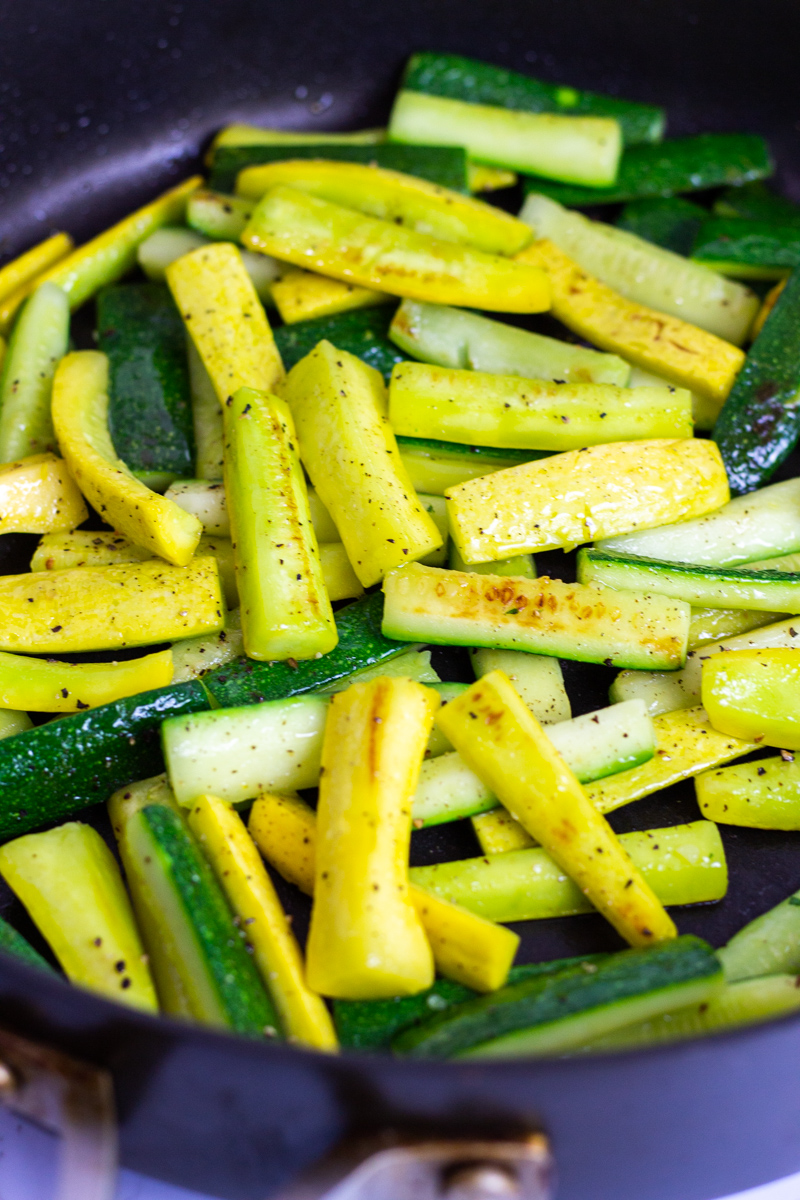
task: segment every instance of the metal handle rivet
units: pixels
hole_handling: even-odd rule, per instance
[[[442,1184],[442,1193],[446,1200],[507,1200],[521,1195],[516,1172],[512,1169],[496,1163],[473,1163],[452,1168],[447,1172]]]

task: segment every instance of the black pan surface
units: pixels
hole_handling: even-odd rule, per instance
[[[382,123],[406,55],[417,48],[468,53],[552,79],[666,105],[672,134],[709,130],[754,130],[770,137],[783,190],[800,200],[800,92],[794,55],[800,20],[786,0],[752,3],[559,0],[409,0],[405,3],[238,0],[184,4],[138,0],[8,3],[0,9],[0,262],[59,227],[83,240],[196,168],[209,134],[232,119],[319,130]],[[261,1198],[347,1133],[398,1125],[464,1132],[542,1124],[553,1136],[563,1200],[706,1200],[800,1169],[800,1020],[710,1041],[604,1060],[459,1067],[356,1058],[334,1061],[279,1047],[262,1046],[130,1013],[3,959],[0,963],[0,1018],[9,1027],[41,1037],[114,1070],[121,1115],[123,1161],[139,1170],[236,1200]],[[800,887],[800,842],[795,836],[722,828],[731,875],[729,894],[722,903],[677,911],[678,927],[720,945],[748,920]],[[521,960],[533,961],[621,944],[602,918],[586,917],[520,924]],[[699,816],[691,784],[625,808],[611,818],[618,831],[679,823]],[[471,828],[463,824],[414,834],[413,862],[423,863],[478,853]],[[575,715],[606,704],[612,670],[567,662],[565,673]],[[31,551],[27,538],[0,538],[0,571],[22,570]],[[463,653],[437,650],[433,659],[443,678],[470,678]],[[30,935],[30,922],[3,884],[0,911]],[[569,579],[571,556],[538,555],[540,570]],[[293,889],[277,881],[300,930],[307,918],[307,904]],[[102,806],[85,815],[108,833]],[[798,473],[797,459],[781,475]]]

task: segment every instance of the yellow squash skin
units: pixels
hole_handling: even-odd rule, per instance
[[[567,452],[486,475],[447,490],[451,534],[464,561],[469,564],[490,561],[532,551],[559,548],[569,550],[582,543],[637,529],[646,529],[703,515],[722,506],[730,499],[726,472],[715,442],[690,438],[611,443]]]
[[[800,650],[787,648],[737,650],[708,657],[702,665],[701,699],[712,726],[721,733],[741,739],[788,750],[800,750]]]
[[[702,815],[713,822],[753,828],[796,832],[800,830],[800,764],[795,757],[775,756],[704,772],[696,777],[695,784],[697,799]]]
[[[360,596],[364,590],[353,569],[343,544],[338,542],[320,543],[318,547],[326,589],[331,602]]]
[[[477,991],[492,991],[504,985],[519,944],[518,936],[502,926],[478,916],[464,908],[411,884],[410,896],[429,940],[437,972]],[[316,857],[316,813],[300,798],[262,794],[253,805],[249,820],[249,831],[264,856],[283,877],[309,895],[313,895]]]
[[[223,406],[225,435],[224,452],[225,486],[231,530],[246,656],[260,660],[308,659],[331,651],[339,638],[326,588],[309,507],[306,484],[297,450],[297,437],[289,408],[281,398],[249,388],[240,388]]]
[[[224,612],[216,564],[213,558],[200,558],[184,568],[175,568],[159,560],[101,567],[88,567],[0,577],[0,650],[36,654],[60,654],[96,650],[109,650],[187,638],[223,629]]]
[[[0,652],[0,709],[19,709],[30,712],[75,712],[105,704],[120,698],[168,685],[173,677],[172,651],[167,650],[120,663],[89,663],[71,664]]]
[[[719,733],[711,725],[703,708],[697,707],[654,716],[653,723],[656,740],[656,750],[653,758],[641,765],[586,785],[586,795],[600,813],[607,813],[709,769],[745,755],[758,748],[757,744]]]
[[[83,493],[107,523],[139,545],[177,566],[185,566],[194,554],[203,530],[201,522],[166,498],[152,491],[135,478],[123,461],[116,456],[108,427],[108,358],[98,351],[79,351],[67,355],[61,360],[54,377],[52,400],[53,422],[60,449],[72,475]]]
[[[396,171],[358,163],[307,159],[282,161],[243,169],[237,179],[237,194],[259,201],[273,187],[286,186],[340,206],[432,236],[472,247],[490,254],[515,255],[533,240],[530,227],[499,208],[471,198],[418,177]]]
[[[288,1039],[298,1044],[329,1052],[337,1051],[338,1043],[330,1014],[322,999],[306,985],[301,951],[257,848],[236,811],[217,797],[204,795],[196,798],[187,814],[189,824],[221,885],[253,951],[254,961],[274,1002]]]
[[[67,531],[87,520],[88,512],[84,500],[64,461],[50,453],[27,457],[0,467],[0,533],[43,533]]]
[[[284,323],[292,324],[297,322],[391,302],[392,298],[386,293],[344,282],[298,268],[290,268],[271,287],[272,298]]]
[[[449,702],[438,714],[437,723],[467,763],[495,793],[503,804],[547,851],[621,935],[633,946],[645,946],[677,936],[676,928],[657,897],[636,868],[606,821],[593,807],[584,790],[503,672],[493,671],[471,686],[465,693]]]
[[[73,247],[72,238],[64,232],[56,234],[35,246],[0,269],[0,333],[5,333],[10,326],[17,310],[39,281],[40,276],[55,264],[64,259]]]
[[[151,1012],[158,1012],[155,990],[119,868],[104,841],[91,826],[72,821],[45,832],[23,836],[0,847],[0,872],[14,891],[53,950],[70,981],[132,1007]]]
[[[271,392],[284,376],[283,365],[267,318],[254,286],[243,264],[239,248],[229,243],[214,243],[195,250],[170,264],[166,270],[166,279],[193,342],[211,379],[221,405],[242,386]]]
[[[402,640],[475,646],[485,642],[491,647],[567,657],[644,669],[657,664],[672,671],[685,663],[690,610],[687,604],[655,594],[619,592],[607,587],[566,583],[543,576],[535,580],[438,569],[415,563],[389,574],[384,581],[385,600],[382,627],[384,635]]]
[[[317,844],[314,900],[307,949],[307,980],[312,989],[330,997],[368,999],[413,994],[431,985],[435,974],[431,948],[408,893],[408,858],[411,828],[411,802],[439,698],[437,693],[407,679],[379,678],[367,684],[355,684],[332,699],[324,736],[317,822]]]
[[[693,325],[628,300],[583,270],[548,239],[542,239],[523,250],[515,260],[540,267],[547,272],[552,288],[552,310],[554,315],[572,330],[602,349],[618,354],[635,365],[660,376],[679,387],[686,388],[721,407],[744,363],[744,352],[730,343]]]
[[[351,564],[362,585],[368,588],[396,566],[421,558],[443,545],[441,534],[417,497],[402,461],[388,420],[386,390],[381,374],[353,355],[336,349],[329,341],[323,341],[291,370],[281,391],[291,410],[299,440],[300,456],[319,497],[335,523]]]
[[[461,305],[495,311],[531,313],[547,310],[550,305],[550,289],[546,273],[537,267],[433,237],[321,200],[290,187],[275,187],[259,201],[241,238],[246,247],[344,281],[405,297],[442,304]]]
[[[166,192],[72,252],[38,277],[37,282],[52,281],[67,293],[73,312],[100,288],[122,277],[135,266],[138,246],[157,229],[169,224],[180,224],[183,220],[188,198],[203,182],[202,177],[194,176]]]
[[[151,551],[136,545],[123,535],[108,531],[93,531],[72,529],[67,533],[45,534],[31,558],[30,571],[58,570],[86,566],[98,566],[147,561],[153,558]],[[237,607],[239,602],[235,578],[232,546],[229,538],[203,535],[197,546],[195,558],[210,556],[216,559],[226,604],[229,609]]]

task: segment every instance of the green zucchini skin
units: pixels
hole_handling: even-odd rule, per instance
[[[109,427],[116,452],[134,472],[163,472],[177,478],[191,473],[195,450],[189,379],[183,322],[166,285],[153,283],[114,285],[101,291],[97,302],[99,346],[109,357]]]
[[[800,265],[800,225],[777,225],[768,221],[747,219],[736,217],[712,217],[702,223],[691,252],[693,259],[711,266],[719,265],[729,274],[751,275],[757,271],[765,277],[784,274]]]
[[[377,591],[336,612],[336,619],[339,641],[334,649],[320,658],[302,661],[293,666],[288,662],[259,662],[245,658],[240,658],[204,676],[203,683],[215,706],[226,708],[291,697],[316,690],[365,668],[408,651],[408,643],[385,637],[381,632],[384,596]],[[157,773],[161,768],[140,773],[136,778]],[[4,742],[0,742],[0,757]]]
[[[639,145],[623,152],[616,183],[610,187],[596,188],[554,183],[538,177],[528,176],[524,182],[526,190],[544,194],[568,207],[586,207],[601,204],[625,202],[646,197],[667,196],[760,179],[772,174],[774,168],[765,139],[753,134],[702,134],[679,139],[669,139],[658,145]]]
[[[413,146],[390,144],[361,145],[357,144],[291,144],[233,146],[221,146],[215,151],[208,188],[221,192],[234,192],[238,172],[248,167],[289,160],[308,159],[362,163],[413,175],[454,191],[468,194],[466,156],[463,147]]]
[[[675,253],[688,257],[703,223],[708,217],[707,210],[679,196],[647,198],[633,201],[626,205],[616,223],[618,227]]]
[[[667,991],[692,982],[721,980],[721,965],[710,946],[690,934],[643,950],[629,950],[614,954],[597,963],[572,965],[554,973],[508,985],[494,993],[464,1002],[395,1037],[391,1045],[396,1054],[417,1058],[449,1059],[539,1026],[552,1026],[602,1008],[608,1008],[657,991]]]
[[[476,998],[479,994],[469,987],[447,979],[438,979],[431,987],[415,995],[384,1000],[357,1001],[337,1000],[333,1002],[334,1020],[341,1045],[352,1050],[375,1051],[388,1048],[395,1037],[431,1017],[466,1001]],[[507,986],[529,979],[547,976],[576,965],[603,961],[608,955],[601,953],[533,964],[522,964],[512,967],[509,973]]]
[[[388,384],[393,367],[398,363],[408,361],[408,356],[400,352],[389,339],[388,332],[393,313],[392,308],[376,307],[280,326],[273,331],[276,343],[287,372],[316,347],[320,340],[328,340],[339,349],[355,355],[380,372]]]
[[[626,145],[661,141],[666,120],[663,108],[549,83],[518,72],[454,54],[418,53],[410,58],[401,87],[406,89],[481,104],[502,107],[518,111],[559,113],[564,115],[610,117],[619,122]]]
[[[487,467],[487,474],[491,470],[497,470],[549,456],[550,452],[509,448],[500,448],[459,443],[427,438],[421,438],[396,435],[398,446],[402,453],[412,453],[425,454],[439,458],[447,457],[457,460],[467,460],[471,462],[485,460]]]
[[[751,220],[766,221],[782,225],[796,223],[800,223],[800,207],[785,197],[772,193],[762,181],[756,181],[739,187],[731,188],[722,193],[713,206],[713,211],[716,215],[724,217],[738,217]]]
[[[242,933],[234,923],[232,913],[211,869],[180,816],[169,808],[156,804],[147,806],[133,816],[125,835],[130,849],[133,843],[134,826],[138,823],[140,836],[152,846],[151,855],[167,878],[179,904],[192,928],[211,988],[216,994],[224,1024],[239,1033],[252,1036],[276,1036],[280,1028],[276,1012],[247,951]]]
[[[5,920],[0,917],[0,953],[13,957],[27,965],[42,969],[54,975],[57,973],[51,964],[44,959],[27,941],[24,937]]]
[[[650,591],[698,606],[707,605],[714,607],[793,613],[800,610],[800,574],[789,571],[742,567],[713,567],[656,560],[640,556],[619,554],[595,548],[584,548],[579,551],[577,561],[577,575],[579,582],[607,586],[617,590]]]
[[[50,823],[67,819],[85,807],[106,800],[115,790],[132,782],[158,774],[164,770],[160,739],[161,724],[167,717],[204,711],[211,706],[200,682],[192,681],[139,694],[47,723],[0,741],[0,839],[15,837]]]
[[[764,485],[792,451],[800,436],[800,278],[800,272],[795,272],[790,278],[752,347],[716,422],[712,436],[718,446],[727,471],[731,492],[735,495],[750,492]]]

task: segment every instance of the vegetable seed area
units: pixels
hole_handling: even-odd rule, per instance
[[[770,190],[771,150],[756,132],[671,137],[661,108],[543,81],[456,55],[419,53],[409,62],[385,129],[319,135],[230,124],[208,148],[207,175],[188,179],[79,248],[59,232],[0,270],[0,950],[133,1008],[329,1053],[357,1049],[420,1058],[482,1058],[601,1052],[723,1030],[800,1009],[799,849],[800,513],[794,468],[800,328],[795,205]]]

